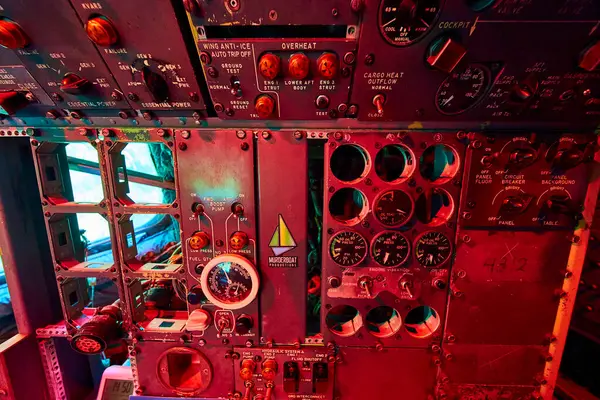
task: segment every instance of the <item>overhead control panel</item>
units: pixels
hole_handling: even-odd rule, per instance
[[[284,3],[274,0],[263,0],[258,4],[251,0],[227,0],[223,1],[201,0],[183,0],[184,5],[191,15],[193,22],[197,27],[208,26],[238,26],[257,27],[261,25],[272,25],[276,26],[293,25],[356,25],[364,5],[364,0],[345,0],[307,1],[295,0]]]
[[[84,25],[85,33],[97,48],[103,59],[123,91],[122,95],[134,109],[141,110],[145,118],[153,118],[153,113],[159,110],[191,116],[194,111],[203,112],[205,106],[198,80],[201,76],[199,69],[194,67],[186,46],[190,42],[191,34],[187,25],[179,25],[175,10],[169,1],[162,1],[147,7],[147,2],[135,1],[128,1],[124,3],[119,1],[103,0],[92,3],[81,0],[72,0],[72,4]],[[199,67],[197,56],[193,53],[193,58]]]
[[[374,121],[465,121],[482,120],[503,122],[512,121],[531,121],[598,120],[600,83],[596,70],[599,58],[597,22],[600,11],[598,3],[588,1],[514,2],[498,1],[426,0],[406,3],[392,0],[367,0],[361,26],[360,48],[351,101],[359,105],[359,119]]]
[[[118,117],[118,112],[129,113],[129,105],[116,81],[80,25],[78,17],[67,1],[49,1],[25,0],[20,2],[6,1],[1,3],[0,25],[2,29],[1,44],[14,52],[43,89],[47,92],[56,108],[51,112],[58,117],[69,116],[75,119],[82,119],[89,113],[94,114],[94,110],[104,110],[103,115]]]
[[[317,119],[324,120],[341,118],[356,112],[355,108],[348,105],[356,46],[356,39],[322,39],[292,39],[251,41],[235,39],[227,40],[202,40],[198,43],[212,100],[218,116],[223,119],[269,120],[286,119]]]

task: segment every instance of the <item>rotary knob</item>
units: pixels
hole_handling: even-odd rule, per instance
[[[291,56],[289,60],[289,64],[288,69],[289,73],[293,78],[301,80],[306,78],[310,71],[310,61],[308,57],[303,53],[296,53]]]
[[[275,109],[275,102],[272,97],[266,94],[262,94],[256,98],[255,103],[255,110],[260,118],[268,118],[272,116]]]
[[[451,38],[444,37],[433,42],[428,51],[427,63],[434,68],[446,73],[451,73],[466,54],[467,51],[462,44]]]
[[[251,316],[244,314],[243,314],[238,317],[237,318],[235,324],[235,332],[241,335],[249,333],[253,326],[253,320]]]
[[[318,71],[321,76],[326,79],[330,79],[334,78],[337,74],[339,66],[337,55],[333,53],[327,52],[319,57],[317,61]]]
[[[2,18],[0,21],[0,45],[1,45],[10,49],[18,49],[26,47],[29,43],[29,39],[23,29],[15,22],[6,18]]]
[[[67,73],[61,81],[60,90],[66,93],[74,95],[78,95],[82,94],[86,92],[91,88],[91,84],[89,80],[79,76],[79,75],[72,73]]]
[[[154,72],[148,67],[143,67],[141,73],[142,80],[144,84],[150,93],[154,101],[158,103],[161,103],[168,100],[169,96],[169,88],[167,82],[162,75]]]
[[[521,194],[519,195],[510,195],[504,198],[501,205],[500,210],[501,215],[509,216],[513,216],[518,215],[522,213],[527,209],[533,198],[526,194]]]
[[[266,53],[260,57],[259,63],[258,67],[261,74],[265,79],[272,80],[278,76],[280,72],[280,66],[281,62],[279,57],[271,53]]]
[[[88,20],[85,26],[85,30],[90,40],[99,46],[106,47],[116,44],[119,38],[117,30],[111,21],[107,18],[103,16],[97,16]]]
[[[508,161],[510,165],[518,169],[524,168],[534,163],[537,157],[537,153],[533,149],[529,148],[524,148],[520,149],[516,149],[510,153]]]

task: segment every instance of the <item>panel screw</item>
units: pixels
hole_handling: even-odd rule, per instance
[[[457,139],[460,140],[464,140],[467,136],[466,132],[462,131],[458,131],[460,132],[457,132]]]
[[[351,69],[348,67],[343,67],[341,71],[341,76],[345,78],[349,77],[351,74]]]
[[[225,110],[225,114],[230,117],[234,115],[235,112],[234,111],[232,108],[226,108]]]
[[[164,129],[158,129],[156,132],[159,137],[165,137],[166,135],[166,133]]]
[[[216,78],[220,75],[219,74],[216,68],[212,67],[209,67],[207,70],[207,74],[212,78]]]
[[[303,137],[303,133],[300,131],[295,131],[293,135],[296,140],[301,140]]]
[[[473,141],[472,144],[473,148],[477,149],[481,148],[482,144],[481,141],[477,140]]]
[[[58,118],[59,115],[58,114],[55,110],[50,110],[45,113],[46,118],[54,120]]]
[[[348,109],[348,108],[347,104],[343,103],[340,103],[337,108],[338,112],[342,114],[344,114]]]
[[[471,237],[467,235],[464,235],[462,239],[464,243],[469,243],[471,241]]]
[[[454,335],[449,335],[446,337],[446,341],[450,343],[456,342],[455,341],[456,339]]]
[[[236,137],[240,139],[245,139],[246,137],[246,132],[242,130],[238,130],[237,132],[236,130]]]
[[[343,139],[343,133],[340,131],[336,131],[333,136],[335,140],[339,140],[338,141]]]
[[[80,136],[87,136],[89,133],[88,129],[84,128],[79,128],[77,131]]]
[[[333,8],[331,12],[331,13],[333,17],[337,17],[339,14],[339,12],[337,8]]]
[[[475,201],[471,201],[473,200],[467,202],[467,207],[472,208],[470,209],[475,208],[476,204]]]
[[[64,100],[63,99],[62,96],[57,93],[53,93],[52,92],[51,97],[54,101],[60,102]]]
[[[472,216],[470,212],[463,212],[462,214],[462,218],[467,220],[471,218],[471,216]]]
[[[357,114],[358,110],[358,106],[356,105],[350,105],[348,109],[347,116],[350,117],[355,117]]]
[[[74,119],[78,120],[81,119],[82,115],[80,112],[76,111],[72,111],[70,114],[70,116]]]
[[[32,140],[31,143],[32,146],[37,147],[39,144],[40,143],[36,140]]]
[[[182,142],[181,141],[178,145],[179,150],[184,151],[187,149],[187,144]]]
[[[262,131],[261,135],[264,140],[269,140],[271,137],[271,133],[268,131]]]
[[[101,129],[101,134],[105,137],[112,137],[113,135],[113,131],[110,129]]]
[[[328,112],[328,116],[333,119],[337,118],[338,116],[337,110],[333,109],[330,109]]]
[[[246,142],[245,142],[241,144],[240,147],[242,151],[247,151],[249,148],[249,144]]]
[[[223,240],[219,239],[215,241],[215,243],[217,247],[222,247],[224,244]]]
[[[200,59],[203,64],[209,64],[213,61],[212,60],[211,54],[205,51],[202,51],[200,54]]]
[[[148,111],[143,111],[142,114],[143,119],[149,121],[153,119],[153,115],[152,112]]]
[[[135,102],[139,100],[139,98],[136,93],[131,92],[127,94],[128,99]]]
[[[369,66],[374,64],[375,58],[374,54],[370,53],[371,54],[367,54],[364,60],[365,65]]]
[[[278,16],[278,12],[277,14],[276,10],[270,10],[268,15],[269,19],[273,21],[277,20]]]
[[[189,131],[183,131],[182,130],[181,135],[182,138],[187,140],[188,139],[191,137],[191,132]]]
[[[352,52],[348,52],[344,55],[343,59],[346,64],[351,65],[355,63],[356,59],[356,57],[354,53]]]
[[[111,98],[115,101],[120,101],[122,98],[122,94],[116,91],[112,91],[111,96]]]
[[[223,104],[219,103],[215,103],[214,106],[215,111],[218,112],[223,112],[224,108]]]
[[[119,110],[118,115],[121,119],[128,119],[129,117],[129,116],[128,112],[124,111],[120,111]]]

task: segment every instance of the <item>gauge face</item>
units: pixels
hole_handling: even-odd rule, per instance
[[[396,267],[406,262],[407,259],[410,252],[410,245],[406,238],[401,234],[397,232],[387,231],[379,234],[373,239],[371,248],[373,259],[382,266],[387,267]]]
[[[351,267],[357,265],[365,259],[367,252],[367,243],[364,237],[359,234],[359,233],[351,231],[341,231],[336,234],[330,239],[329,252],[331,259],[339,265],[345,267]]]
[[[463,69],[460,69],[451,74],[441,85],[438,90],[436,96],[436,105],[438,109],[442,114],[451,115],[456,115],[462,113],[475,106],[484,97],[491,83],[490,73],[488,69],[479,65],[470,65]]]
[[[259,282],[256,270],[249,260],[241,256],[229,254],[213,258],[204,268],[201,275],[201,286],[204,293],[208,300],[216,305],[226,309],[238,309],[244,307],[254,300],[257,294]]]
[[[413,215],[414,209],[414,203],[410,195],[401,190],[390,190],[381,194],[374,204],[373,212],[378,221],[387,226],[392,227],[398,227],[407,223]]]
[[[423,37],[431,28],[440,10],[440,6],[441,0],[382,0],[380,5],[378,21],[381,34],[387,42],[395,46],[406,46],[411,44]]]
[[[434,231],[424,232],[416,241],[415,246],[415,256],[418,262],[422,265],[430,268],[439,266],[447,261],[450,257],[452,250],[452,246],[450,241],[447,236],[442,233]]]

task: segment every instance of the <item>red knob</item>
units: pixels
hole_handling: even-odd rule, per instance
[[[89,19],[85,25],[85,29],[89,39],[99,46],[107,47],[116,44],[119,38],[117,30],[110,20],[103,16],[97,16]]]
[[[29,39],[26,34],[20,26],[15,22],[5,18],[0,19],[0,45],[1,45],[10,49],[17,49],[26,47],[29,43]]]
[[[255,109],[260,118],[267,118],[271,117],[275,109],[275,102],[271,96],[265,94],[261,94],[263,95],[258,96],[255,102]]]
[[[271,53],[266,53],[260,57],[259,64],[259,70],[261,74],[265,79],[272,80],[278,76],[280,72],[280,66],[281,62],[279,57]]]
[[[302,80],[306,78],[310,71],[310,61],[308,57],[303,53],[296,53],[291,56],[289,60],[289,68],[288,66],[289,73],[293,78]]]
[[[337,74],[339,66],[338,60],[337,56],[333,53],[328,52],[323,54],[319,57],[317,61],[318,71],[321,76],[326,79],[330,79],[334,78]]]

